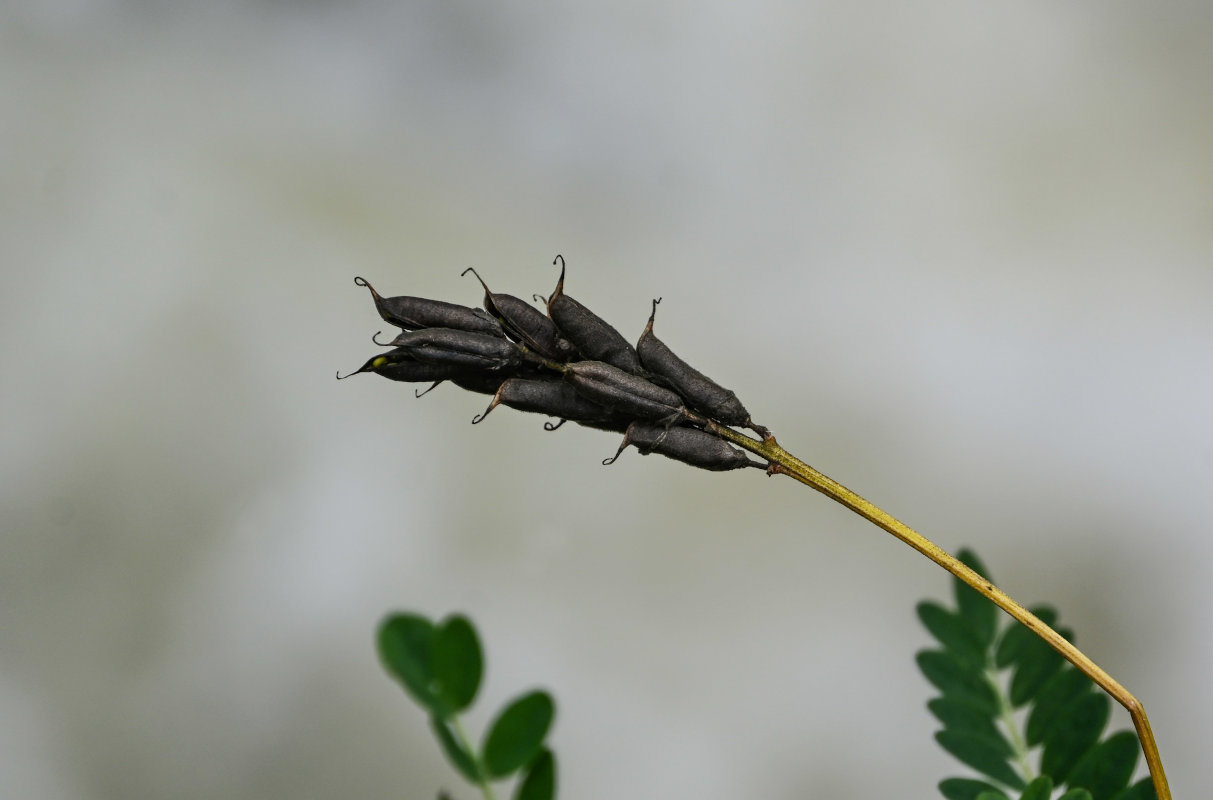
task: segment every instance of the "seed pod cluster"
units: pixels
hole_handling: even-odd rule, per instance
[[[630,444],[643,454],[656,453],[706,470],[723,471],[746,467],[766,468],[720,436],[723,426],[745,426],[769,438],[769,430],[754,423],[736,395],[688,365],[652,333],[658,299],[635,348],[614,327],[564,292],[565,264],[558,255],[561,268],[556,288],[546,300],[547,314],[516,296],[493,292],[475,270],[469,269],[484,288],[483,309],[409,296],[383,297],[362,277],[354,282],[370,290],[378,315],[403,331],[389,342],[374,342],[389,348],[346,376],[370,371],[396,381],[438,384],[448,381],[468,390],[493,396],[488,408],[472,420],[477,424],[500,405],[557,418],[544,426],[551,431],[567,421],[592,428],[625,434],[616,454],[603,463],[613,463]]]

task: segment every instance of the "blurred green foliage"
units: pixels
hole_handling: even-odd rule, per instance
[[[926,678],[941,694],[926,705],[943,727],[934,736],[943,749],[988,779],[948,778],[938,786],[946,800],[1051,800],[1055,789],[1064,790],[1060,800],[1152,800],[1156,795],[1149,777],[1129,786],[1141,747],[1135,734],[1125,729],[1100,740],[1112,710],[1110,701],[1090,680],[1026,627],[1010,619],[1002,628],[996,607],[965,583],[953,577],[955,608],[927,600],[917,606],[917,616],[940,646],[917,653],[916,662]],[[1041,605],[1029,610],[1072,642],[1073,632],[1057,625],[1057,612]],[[988,580],[990,574],[973,552],[960,551],[958,558]],[[1031,766],[1037,750],[1039,767]]]

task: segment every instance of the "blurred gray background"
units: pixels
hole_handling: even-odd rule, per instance
[[[697,366],[732,388],[789,449],[950,548],[976,547],[1006,590],[1025,603],[1054,602],[1089,654],[1146,701],[1177,798],[1213,785],[1209,487],[1213,472],[1213,6],[1207,3],[1014,4],[289,2],[213,3],[55,1],[6,3],[0,11],[0,344],[5,372],[0,400],[0,796],[7,798],[429,798],[442,786],[473,798],[437,752],[422,715],[381,672],[371,644],[376,622],[391,609],[472,615],[488,648],[487,683],[469,725],[478,731],[504,699],[538,685],[555,693],[562,798],[934,798],[938,779],[969,773],[937,748],[913,654],[930,642],[912,612],[921,597],[949,597],[947,575],[893,539],[797,483],[751,471],[717,476],[632,451],[606,469],[616,437],[502,410],[471,428],[486,400],[445,385],[418,401],[408,387],[369,376],[333,381],[377,351],[368,336],[383,328],[355,274],[386,292],[478,303],[472,265],[500,292],[551,292],[556,252],[569,259],[568,289],[634,339],[660,295],[659,335]]]

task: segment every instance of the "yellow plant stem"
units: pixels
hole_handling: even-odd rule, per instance
[[[1138,735],[1158,800],[1172,800],[1158,749],[1143,705],[1128,691],[1088,657],[1049,626],[987,580],[922,535],[854,492],[813,468],[782,448],[773,437],[760,441],[715,423],[705,426],[713,433],[758,455],[770,463],[769,474],[785,474],[813,488],[875,524],[925,556],[977,591],[1046,642],[1109,694],[1129,712]]]

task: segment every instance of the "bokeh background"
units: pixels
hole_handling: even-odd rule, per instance
[[[508,696],[543,685],[560,704],[554,736],[564,798],[933,798],[938,779],[968,772],[937,748],[913,652],[929,643],[912,606],[949,592],[945,574],[888,536],[792,481],[751,472],[716,475],[630,452],[606,469],[616,437],[500,410],[472,429],[485,400],[444,385],[425,397],[373,376],[332,380],[376,352],[368,337],[382,326],[355,274],[386,292],[477,303],[479,288],[459,271],[475,265],[495,289],[524,296],[553,289],[556,252],[569,259],[568,289],[634,339],[660,295],[659,334],[692,362],[733,389],[788,448],[952,549],[975,546],[1013,597],[1057,604],[1089,653],[1146,701],[1177,798],[1213,785],[1210,488],[1213,471],[1213,13],[1210,3],[809,3],[139,2],[40,0],[0,8],[0,324],[4,371],[0,408],[0,796],[8,798],[289,798],[474,796],[444,763],[419,712],[381,672],[371,645],[376,622],[391,609],[472,615],[488,648],[487,684],[469,724],[476,731]]]

